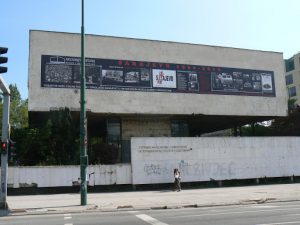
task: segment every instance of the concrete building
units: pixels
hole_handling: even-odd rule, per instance
[[[295,99],[297,105],[300,105],[300,52],[299,52],[290,58],[285,60],[285,76],[288,93],[288,95],[290,99]]]
[[[115,146],[118,150],[118,156],[115,162],[130,162],[130,138],[135,137],[195,137],[205,133],[270,119],[287,115],[287,96],[284,76],[283,53],[182,43],[91,35],[86,35],[86,55],[87,101],[88,135],[89,140],[94,139]],[[75,117],[79,118],[80,82],[80,34],[40,31],[30,31],[29,80],[29,117],[31,125],[44,122],[51,110],[56,110],[62,107],[70,108]]]

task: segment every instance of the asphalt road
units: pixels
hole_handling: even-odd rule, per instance
[[[36,215],[18,216],[9,216],[0,218],[0,225],[109,225],[167,225],[251,225],[287,225],[300,224],[300,202],[288,202],[286,203],[247,205],[220,207],[195,208],[164,210],[130,211],[106,212],[85,213],[77,214]]]

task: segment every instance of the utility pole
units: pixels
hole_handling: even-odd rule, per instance
[[[1,75],[0,80],[0,88],[3,94],[3,109],[2,130],[2,137],[1,168],[1,177],[0,198],[0,208],[3,209],[7,209],[7,200],[6,202],[7,194],[7,188],[8,166],[8,151],[9,135],[9,119],[10,97],[10,91],[8,87],[4,81]],[[5,148],[7,149],[2,149]]]
[[[86,107],[85,91],[86,87],[85,68],[84,42],[85,44],[84,23],[84,0],[82,0],[82,11],[81,40],[81,78],[80,99],[80,109],[81,107],[80,116],[80,171],[81,183],[80,187],[81,199],[81,205],[87,205],[87,167],[88,163],[87,148],[87,128]]]

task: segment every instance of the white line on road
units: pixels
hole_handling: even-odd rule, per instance
[[[145,214],[139,214],[135,216],[142,220],[153,225],[168,225],[168,224],[161,222],[152,217]]]
[[[140,212],[138,211],[128,211],[128,213],[136,214]]]
[[[72,217],[68,216],[70,217],[64,217],[65,220],[72,219]]]
[[[72,218],[71,214],[64,214],[64,220],[72,219]],[[65,223],[67,224],[63,224],[66,225],[74,225],[71,223]]]
[[[290,222],[284,222],[276,223],[262,224],[255,224],[258,225],[276,225],[291,224],[300,224],[300,221],[294,221]]]
[[[284,216],[300,216],[300,214],[298,213],[296,214],[291,214],[281,215]]]
[[[278,208],[281,206],[271,205],[256,205],[252,206],[252,208]]]

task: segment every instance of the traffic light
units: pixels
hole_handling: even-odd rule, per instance
[[[5,155],[6,153],[7,155],[8,149],[8,142],[2,142],[1,147],[1,154]]]
[[[2,47],[0,47],[0,60],[0,64],[7,63],[8,59],[7,57],[1,56],[2,54],[6,54],[8,50],[8,48]],[[7,67],[0,66],[0,73],[6,73],[7,71]]]
[[[9,140],[8,147],[9,153],[10,151],[11,156],[15,156],[16,154],[16,142],[11,140]]]
[[[16,142],[15,142],[11,140],[9,140],[8,145],[8,159],[11,165],[12,164],[15,162],[16,162],[16,155],[17,157],[16,150]]]

